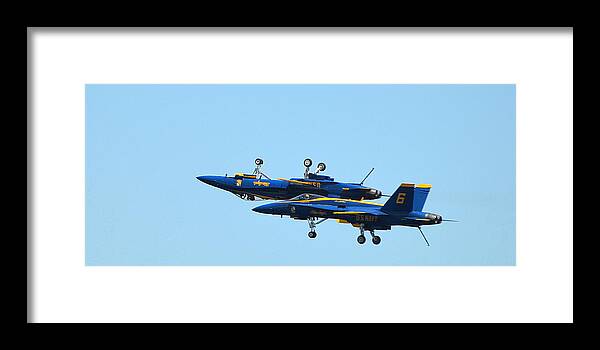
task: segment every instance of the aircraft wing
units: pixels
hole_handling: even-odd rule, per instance
[[[299,207],[310,209],[326,211],[330,214],[342,216],[347,215],[361,214],[365,215],[382,216],[389,215],[374,208],[362,208],[358,209],[356,208],[352,208],[348,210],[341,208],[336,205],[312,204],[296,204],[295,202],[294,206]]]

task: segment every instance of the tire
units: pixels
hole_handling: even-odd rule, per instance
[[[359,237],[358,235],[357,242],[360,244],[364,244],[366,240],[365,236],[361,235]]]
[[[309,158],[308,158],[304,160],[304,165],[305,167],[309,167],[312,166],[312,160]]]
[[[258,167],[258,165],[262,165],[263,164],[263,160],[261,158],[257,158],[255,159],[255,163]]]
[[[381,238],[378,236],[374,236],[372,239],[372,241],[374,245],[378,245],[381,241]]]
[[[309,231],[308,236],[310,238],[316,238],[317,235],[316,232],[313,231]]]
[[[321,170],[319,171],[325,171],[326,167],[325,163],[322,163],[322,162],[318,164],[317,167],[319,169]]]

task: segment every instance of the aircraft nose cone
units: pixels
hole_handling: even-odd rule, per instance
[[[217,182],[214,177],[215,176],[197,176],[196,179],[207,184],[214,186],[218,183]]]
[[[270,205],[261,205],[263,206],[256,207],[252,209],[254,211],[260,213],[268,214],[273,210],[267,207]]]
[[[253,208],[252,210],[259,213],[268,214],[274,214],[275,212],[275,205],[273,204],[266,204]]]

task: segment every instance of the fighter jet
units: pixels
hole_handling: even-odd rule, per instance
[[[363,186],[364,181],[372,173],[373,168],[360,183],[337,182],[331,177],[319,174],[326,169],[325,163],[318,163],[316,173],[311,173],[312,160],[308,158],[304,160],[305,171],[304,178],[293,178],[287,179],[281,178],[271,179],[260,170],[264,161],[258,157],[255,161],[256,167],[253,174],[237,173],[233,176],[196,176],[197,179],[212,186],[226,190],[245,200],[258,200],[262,199],[273,200],[284,200],[293,198],[301,194],[314,194],[328,197],[360,200],[365,199],[376,199],[382,197],[382,191]]]
[[[402,183],[385,204],[380,204],[366,201],[338,198],[330,198],[314,194],[303,194],[289,200],[276,202],[256,207],[252,210],[260,213],[284,216],[289,216],[294,219],[307,220],[310,230],[308,234],[309,238],[313,238],[317,236],[315,229],[317,225],[328,219],[335,219],[340,223],[350,224],[360,229],[360,234],[357,239],[359,244],[364,244],[366,240],[364,232],[369,231],[372,238],[372,243],[377,245],[381,242],[381,238],[374,234],[375,230],[389,230],[395,225],[417,227],[429,247],[429,243],[420,226],[440,224],[445,221],[456,221],[442,219],[441,215],[422,211],[431,186],[427,184]]]

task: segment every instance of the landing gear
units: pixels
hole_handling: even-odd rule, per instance
[[[370,234],[372,238],[372,241],[374,245],[377,245],[381,242],[381,238],[378,236],[374,234],[374,230],[370,230]]]
[[[270,179],[270,178],[260,170],[261,167],[264,163],[262,159],[260,158],[256,158],[255,161],[256,168],[255,169],[252,173],[258,176],[258,179],[261,179],[263,175],[265,178]]]
[[[360,230],[360,234],[357,239],[358,243],[362,245],[363,244],[366,242],[366,239],[364,235],[364,226],[361,224],[359,228]]]
[[[316,221],[316,218],[312,217],[310,217],[306,220],[308,221],[310,231],[308,233],[308,237],[312,239],[312,238],[316,238],[317,234],[315,230],[317,225],[327,220],[327,218],[321,219],[323,220]]]
[[[317,169],[315,173],[316,173],[320,172],[325,171],[326,167],[325,163],[322,162],[317,165]]]
[[[313,163],[311,159],[310,158],[306,158],[303,163],[305,167],[304,178],[307,179],[309,178],[310,171],[310,167],[311,167]],[[317,170],[316,168],[315,174],[317,174],[320,172],[325,171],[326,167],[325,163],[322,162],[317,165]]]
[[[304,174],[304,178],[307,179],[309,178],[310,168],[311,165],[312,167],[312,160],[308,158],[304,160],[305,171]]]
[[[365,230],[363,225],[361,224],[359,228],[360,230],[360,234],[357,238],[357,242],[362,245],[366,242],[366,239],[364,233]],[[373,230],[369,230],[370,234],[371,235],[373,244],[376,245],[380,244],[381,240],[381,238],[380,237],[375,235]]]
[[[311,232],[314,232],[315,228],[316,228],[315,219],[311,217],[309,217],[308,220],[309,227]]]

